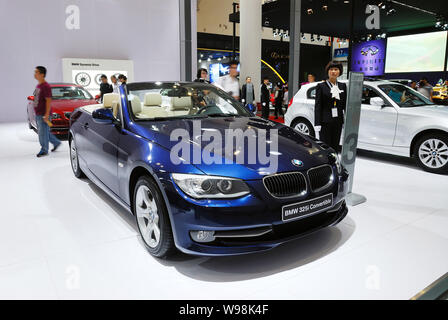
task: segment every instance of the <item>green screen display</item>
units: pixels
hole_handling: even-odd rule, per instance
[[[444,71],[445,65],[445,56],[447,41],[447,31],[429,33],[395,37],[388,38],[387,44],[386,65],[385,73],[427,72],[434,71]]]

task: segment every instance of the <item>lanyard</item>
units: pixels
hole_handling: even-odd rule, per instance
[[[327,79],[326,82],[330,89],[332,89],[333,86],[338,86],[338,82],[336,82],[336,85],[331,84]]]

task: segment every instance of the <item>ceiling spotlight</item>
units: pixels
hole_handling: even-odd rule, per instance
[[[323,11],[328,11],[328,6],[327,5],[323,5],[322,8]]]
[[[306,38],[306,37],[304,33],[302,31],[301,36],[301,37],[304,41]]]
[[[311,42],[314,42],[315,41],[314,36],[315,35],[311,34],[311,40],[310,38]]]
[[[314,12],[312,8],[308,8],[310,9],[307,9],[307,13],[308,15],[312,15]]]
[[[386,3],[383,1],[379,3],[378,6],[380,9],[385,10],[386,8]]]
[[[203,61],[200,59],[197,61],[200,63]]]
[[[396,9],[392,8],[388,10],[386,14],[388,15],[388,16],[396,13]]]

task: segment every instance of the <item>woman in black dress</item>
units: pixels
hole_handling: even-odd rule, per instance
[[[316,88],[315,111],[315,128],[316,132],[320,132],[320,140],[324,142],[335,150],[339,152],[339,146],[344,119],[345,109],[346,109],[347,91],[346,85],[337,81],[337,79],[343,72],[342,64],[334,61],[331,61],[326,67],[327,80],[318,84]]]

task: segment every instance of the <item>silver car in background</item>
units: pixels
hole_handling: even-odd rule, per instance
[[[448,106],[436,105],[421,94],[407,86],[389,81],[364,81],[363,90],[358,148],[361,149],[407,157],[413,157],[424,170],[434,173],[444,174],[448,173]],[[314,123],[314,112],[315,96],[317,83],[312,83],[303,86],[295,96],[285,115],[285,124],[294,128],[302,133],[315,136]]]

